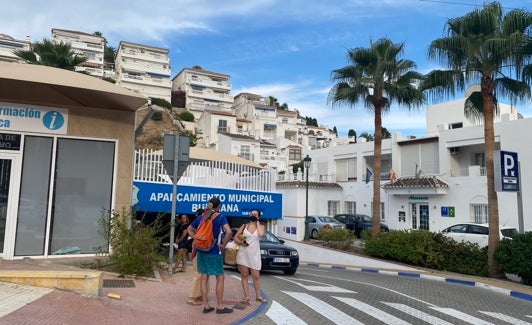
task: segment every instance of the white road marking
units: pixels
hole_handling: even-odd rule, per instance
[[[339,297],[332,297],[346,304],[375,318],[386,324],[403,325],[408,325],[411,324],[398,318],[379,309],[368,304],[362,302],[353,298]]]
[[[272,303],[266,315],[276,324],[281,325],[306,325],[307,323],[302,320],[290,311],[280,304],[273,300]]]
[[[277,278],[292,283],[301,287],[307,290],[317,292],[321,292],[344,293],[356,293],[356,292],[344,289],[339,287],[316,281],[299,279],[299,282],[295,280],[291,279],[287,279],[286,277],[275,277]],[[312,283],[317,285],[307,285],[303,284],[305,282]]]
[[[53,291],[53,289],[40,287],[20,285],[19,284],[4,282],[0,282],[0,317],[4,316],[32,302]]]
[[[332,321],[334,323],[340,325],[361,325],[363,324],[335,307],[324,302],[310,295],[305,293],[293,292],[281,291],[301,302],[307,306],[312,310],[318,313]]]
[[[506,322],[510,323],[514,325],[532,325],[531,323],[524,321],[518,319],[501,313],[489,312],[483,311],[479,311],[479,312],[490,316]]]
[[[412,316],[422,320],[430,324],[437,325],[454,325],[446,321],[437,317],[431,315],[403,304],[394,303],[386,302],[382,302],[385,304],[398,310],[408,314]]]
[[[432,308],[432,309],[451,316],[461,320],[468,323],[475,325],[494,325],[494,324],[467,314],[451,308],[429,307]]]

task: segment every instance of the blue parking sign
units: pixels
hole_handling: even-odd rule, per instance
[[[500,151],[499,165],[500,167],[500,180],[499,184],[495,183],[498,188],[499,186],[501,191],[512,191],[516,192],[519,191],[519,167],[518,156],[517,152]],[[494,171],[497,173],[497,170]],[[497,158],[495,155],[495,159]]]

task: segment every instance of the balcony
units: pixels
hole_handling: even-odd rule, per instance
[[[219,126],[217,130],[218,133],[230,133],[230,128],[228,127],[223,127]]]
[[[153,63],[131,60],[126,60],[119,64],[123,71],[127,71],[142,72],[142,73],[147,72],[156,74],[164,76],[170,78],[171,71],[169,67],[162,64],[151,64]]]
[[[190,77],[192,78],[187,78],[186,80],[189,85],[196,85],[208,88],[219,89],[230,91],[231,89],[231,85],[229,82],[225,81],[215,81],[210,79],[202,78],[198,78]]]
[[[145,61],[150,61],[164,64],[168,65],[170,64],[170,60],[166,55],[147,51],[142,52],[141,50],[130,49],[126,49],[119,52],[120,55],[125,58],[126,57],[133,58]]]

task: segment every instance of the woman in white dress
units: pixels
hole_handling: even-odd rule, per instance
[[[260,281],[261,259],[259,242],[265,231],[264,226],[260,224],[259,220],[260,216],[260,211],[256,210],[252,210],[250,216],[250,222],[241,226],[234,237],[234,242],[240,245],[237,253],[236,260],[241,276],[241,282],[244,293],[244,298],[242,303],[249,304],[250,300],[248,279],[250,272],[252,277],[256,297],[256,301],[265,303],[268,301],[260,295],[261,286]]]

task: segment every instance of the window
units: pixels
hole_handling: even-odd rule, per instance
[[[301,155],[301,149],[289,149],[289,160],[294,160],[298,161],[302,160]]]
[[[381,205],[380,209],[381,211],[380,210],[381,214],[381,221],[385,221],[385,204],[386,203],[382,202],[379,204]]]
[[[345,201],[345,213],[350,214],[356,214],[356,202],[354,201]]]
[[[288,123],[288,118],[287,117],[283,117],[282,119],[282,123],[284,124]]]
[[[450,123],[449,125],[449,129],[453,129],[462,128],[463,126],[463,122],[459,122],[455,123]]]
[[[328,214],[329,216],[333,216],[339,213],[339,208],[340,202],[338,201],[328,201]]]
[[[483,153],[475,153],[474,156],[474,165],[482,167],[485,167],[485,154]]]
[[[227,125],[227,120],[219,120],[218,123],[218,132],[221,133],[228,133],[229,131]]]
[[[240,153],[239,156],[245,159],[252,160],[253,160],[253,158],[250,152],[250,146],[248,145],[241,145],[240,149]]]
[[[478,223],[487,223],[488,221],[488,205],[486,204],[470,204],[470,215],[473,222]]]

